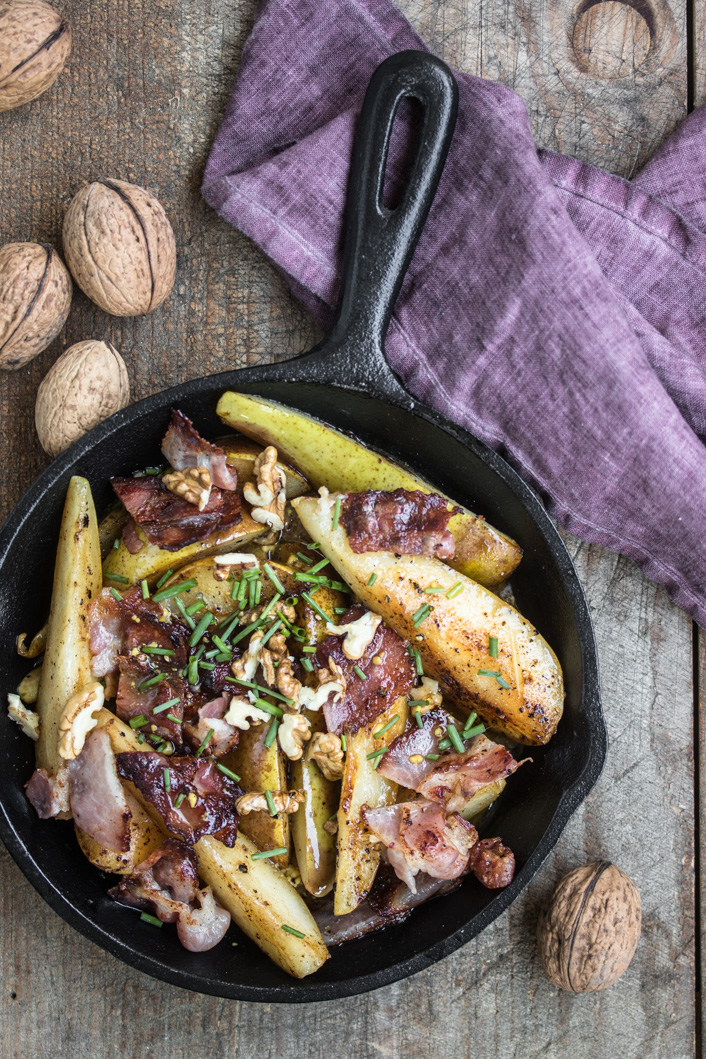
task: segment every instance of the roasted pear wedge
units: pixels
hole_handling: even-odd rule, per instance
[[[225,423],[264,445],[274,445],[283,456],[297,466],[315,488],[325,485],[331,490],[356,491],[371,489],[392,490],[402,488],[430,493],[438,491],[432,485],[352,438],[313,418],[282,405],[259,397],[226,391],[219,400],[217,413]],[[520,561],[522,552],[516,542],[490,525],[480,516],[466,510],[450,519],[449,527],[456,542],[456,554],[450,565],[488,587],[497,586],[509,577]]]
[[[336,814],[339,804],[340,782],[326,779],[315,762],[307,759],[305,754],[301,760],[292,763],[292,788],[304,790],[305,801],[291,817],[291,828],[297,863],[304,887],[313,897],[322,897],[329,893],[334,884],[336,865],[336,839],[323,826]],[[320,711],[304,711],[313,732],[326,732],[325,721]]]
[[[36,764],[54,775],[63,763],[59,753],[58,725],[69,698],[91,680],[91,656],[88,639],[88,609],[92,599],[101,591],[101,567],[98,525],[89,481],[80,477],[72,477],[69,483],[62,519],[56,558],[51,605],[43,663],[36,705],[40,727],[39,738],[36,745]]]
[[[238,744],[235,750],[224,759],[224,763],[241,777],[240,784],[244,792],[282,791],[288,789],[286,758],[276,740],[270,748],[265,745],[269,725],[261,724],[240,732]],[[281,813],[274,817],[266,810],[241,815],[239,830],[262,850],[286,847],[287,852],[270,859],[282,869],[289,865],[290,832],[290,818],[288,814]]]
[[[143,809],[131,793],[126,792],[126,799],[132,815],[130,823],[130,842],[128,851],[123,854],[102,846],[79,828],[75,827],[76,836],[83,853],[94,866],[105,872],[116,874],[129,874],[144,860],[162,844],[165,838],[164,830],[156,825]]]
[[[308,533],[319,542],[323,552],[367,607],[379,613],[394,630],[419,648],[426,672],[440,681],[445,694],[463,710],[475,709],[485,722],[511,738],[525,744],[542,745],[552,737],[562,714],[564,693],[561,668],[553,651],[530,622],[492,592],[433,558],[422,556],[400,556],[384,551],[357,554],[352,551],[342,524],[333,529],[334,495],[315,498],[299,498],[293,502]],[[490,637],[497,639],[497,657],[490,655]],[[442,589],[427,595],[426,588]]]

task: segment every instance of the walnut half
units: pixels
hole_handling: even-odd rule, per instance
[[[285,714],[278,729],[278,737],[281,748],[290,760],[296,761],[302,758],[304,744],[311,738],[310,725],[306,718],[299,714]]]
[[[196,467],[178,471],[171,471],[163,475],[162,481],[166,488],[178,496],[198,507],[198,511],[203,511],[209,502],[212,486],[212,481],[209,469],[204,467]]]
[[[74,760],[81,752],[88,734],[98,724],[98,719],[94,716],[104,705],[104,689],[100,682],[94,681],[87,684],[69,698],[59,722],[59,755],[66,761]]]
[[[313,760],[327,780],[340,780],[343,775],[343,754],[340,737],[332,733],[317,732],[313,736],[307,752],[307,760]]]
[[[286,500],[286,477],[283,469],[277,464],[278,452],[274,446],[267,446],[258,456],[253,465],[253,472],[256,478],[257,485],[247,481],[243,488],[244,499],[252,506],[251,515],[254,521],[268,525],[274,532],[280,532],[284,526],[284,515]]]
[[[297,811],[300,804],[304,803],[305,797],[303,790],[292,790],[288,791],[270,791],[276,814],[291,814]],[[265,793],[250,792],[243,795],[235,800],[235,809],[242,815],[257,811],[264,811],[271,812],[272,810]]]

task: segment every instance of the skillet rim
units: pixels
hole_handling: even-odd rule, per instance
[[[541,839],[509,887],[496,893],[488,904],[447,937],[410,958],[380,970],[332,982],[317,982],[315,975],[304,979],[286,979],[281,986],[265,987],[229,983],[176,969],[136,950],[83,913],[37,863],[8,816],[4,802],[0,799],[0,836],[21,871],[51,908],[84,936],[134,968],[173,985],[223,998],[272,1003],[306,1003],[357,995],[400,980],[430,966],[471,940],[507,909],[529,883],[556,844],[567,823],[598,780],[606,758],[607,736],[600,699],[597,649],[588,604],[569,552],[539,498],[505,459],[461,427],[394,386],[374,385],[370,376],[346,386],[330,382],[330,375],[314,352],[291,360],[229,371],[181,383],[136,402],[97,426],[41,471],[12,510],[0,533],[0,577],[17,536],[48,488],[73,473],[81,473],[76,465],[89,458],[95,445],[129,428],[134,422],[151,413],[163,412],[187,398],[246,388],[254,393],[259,382],[305,384],[359,395],[394,406],[423,419],[452,436],[491,469],[511,489],[547,543],[570,601],[581,651],[582,681],[580,708],[588,722],[589,739],[587,764],[561,797]]]

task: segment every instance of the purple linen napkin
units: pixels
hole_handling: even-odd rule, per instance
[[[418,397],[466,427],[514,464],[564,526],[580,537],[629,555],[702,625],[706,627],[706,448],[706,150],[706,111],[692,114],[632,183],[553,152],[536,152],[522,99],[504,87],[460,73],[460,110],[455,136],[440,187],[394,312],[386,348],[392,367]],[[205,200],[261,247],[324,327],[337,301],[344,202],[356,116],[373,69],[393,51],[426,47],[389,0],[263,0],[243,55],[242,67],[204,173]]]

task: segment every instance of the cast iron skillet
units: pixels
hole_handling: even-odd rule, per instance
[[[600,706],[596,651],[588,608],[569,555],[538,499],[500,457],[459,427],[412,399],[389,369],[382,351],[383,339],[398,290],[435,192],[455,123],[458,90],[447,66],[424,53],[406,52],[389,58],[373,75],[360,119],[350,183],[343,291],[336,324],[328,341],[297,360],[190,381],[127,408],[86,435],[41,474],[14,510],[0,536],[0,627],[3,639],[2,699],[16,686],[28,667],[13,651],[16,633],[37,631],[48,613],[56,541],[67,484],[74,473],[90,479],[99,513],[111,502],[110,478],[160,461],[159,444],[173,407],[182,409],[208,438],[224,433],[215,411],[217,399],[226,388],[263,395],[322,418],[415,469],[456,500],[482,514],[521,543],[525,555],[512,583],[520,608],[553,645],[565,670],[566,711],[556,736],[545,749],[532,749],[533,762],[511,779],[487,834],[500,834],[517,855],[518,873],[508,889],[493,893],[469,877],[456,893],[420,907],[408,922],[340,947],[319,973],[301,982],[288,977],[236,930],[237,949],[227,939],[211,952],[193,955],[181,947],[172,928],[157,930],[105,896],[110,881],[83,858],[69,824],[39,820],[22,790],[33,769],[33,746],[0,709],[0,836],[33,886],[68,923],[116,956],[159,979],[209,994],[255,1001],[311,1001],[352,995],[398,980],[434,963],[473,937],[503,912],[532,878],[602,771],[607,740]],[[418,99],[424,113],[417,151],[400,204],[391,212],[383,206],[381,191],[392,121],[402,98]]]

